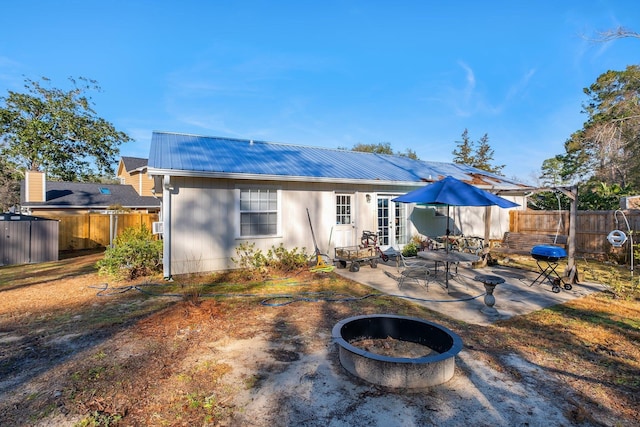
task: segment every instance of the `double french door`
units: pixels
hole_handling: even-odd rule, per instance
[[[379,245],[383,247],[387,247],[391,246],[396,247],[406,244],[409,240],[407,218],[407,213],[406,204],[400,203],[396,203],[391,200],[396,195],[377,195],[377,208],[378,230],[380,236]]]

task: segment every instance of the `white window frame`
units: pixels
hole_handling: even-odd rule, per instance
[[[335,221],[336,225],[350,225],[355,222],[354,211],[355,193],[335,192],[334,202],[336,215],[335,216]],[[338,197],[349,197],[349,204],[338,204]],[[340,212],[338,208],[342,206],[348,206],[350,211],[348,214],[344,213]],[[338,217],[345,217],[348,215],[349,221],[347,222],[338,222]]]
[[[236,239],[248,240],[250,239],[273,238],[279,238],[282,234],[282,192],[281,187],[264,185],[242,185],[235,188],[235,201],[234,205],[236,224],[235,231]],[[240,202],[242,190],[249,190],[251,191],[264,190],[276,191],[276,203],[277,205],[275,210],[253,211],[254,212],[276,212],[276,234],[241,235],[241,217],[243,213],[253,212],[251,211],[242,211]]]

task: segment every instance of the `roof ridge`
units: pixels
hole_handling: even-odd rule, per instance
[[[153,131],[153,133],[160,134],[193,137],[207,139],[223,140],[237,142],[274,145],[289,147],[296,147],[308,149],[338,152],[356,153],[366,155],[388,156],[391,157],[410,158],[405,156],[394,154],[390,154],[370,152],[353,150],[334,147],[326,147],[307,145],[296,143],[289,143],[274,141],[270,141],[255,139],[236,138],[220,136],[214,136],[198,134],[164,131]],[[418,159],[410,159],[416,161],[425,161]]]

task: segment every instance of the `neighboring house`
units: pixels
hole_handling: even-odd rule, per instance
[[[128,209],[152,213],[159,212],[160,208],[160,201],[152,196],[140,196],[131,185],[47,181],[44,172],[27,171],[21,189],[21,205],[23,213],[46,216],[83,213],[94,211],[103,211],[116,206]]]
[[[148,159],[136,157],[131,157],[123,156],[120,161],[117,170],[117,177],[123,185],[132,185],[139,195],[144,196],[154,196],[154,183],[152,178],[147,173],[147,167]]]
[[[158,193],[163,192],[162,212],[164,235],[164,273],[166,277],[180,273],[221,270],[235,267],[230,258],[236,256],[235,249],[241,243],[248,241],[264,252],[282,243],[286,248],[305,247],[309,253],[314,250],[307,209],[309,213],[319,248],[333,257],[334,247],[356,245],[364,229],[380,232],[380,242],[383,247],[404,245],[416,234],[436,236],[444,234],[446,219],[441,209],[393,203],[390,199],[449,175],[492,191],[520,189],[525,186],[506,178],[464,165],[413,160],[406,157],[254,141],[159,132],[153,132],[147,173],[156,179]],[[457,208],[456,223],[465,234],[484,235],[485,208]],[[494,213],[491,217],[491,235],[499,238],[508,228],[508,213]]]

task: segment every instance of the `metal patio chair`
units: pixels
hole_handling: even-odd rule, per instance
[[[420,285],[420,279],[424,280],[424,285],[428,290],[429,275],[430,277],[431,272],[427,261],[421,260],[408,259],[402,255],[401,251],[398,251],[397,259],[397,266],[399,275],[398,284],[398,288],[401,289],[406,279],[415,279]]]

